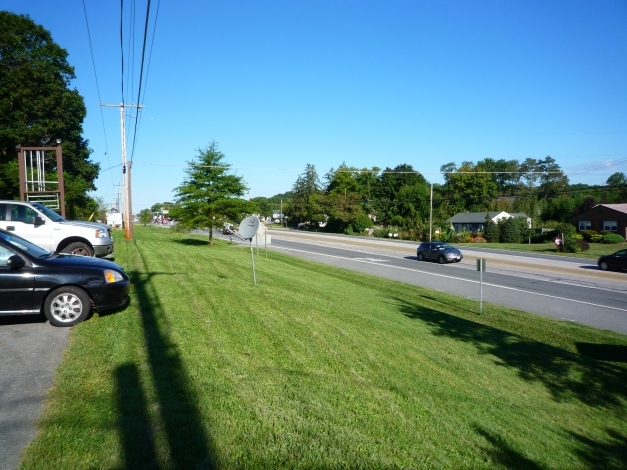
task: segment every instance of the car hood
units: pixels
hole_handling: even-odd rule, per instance
[[[86,228],[99,229],[104,229],[108,230],[108,229],[107,225],[99,223],[94,222],[80,221],[73,221],[65,220],[58,223],[61,223],[59,224],[77,226]]]
[[[124,272],[123,268],[114,262],[99,258],[67,254],[53,254],[51,257],[38,260],[45,264],[50,263],[56,266],[77,267],[87,267],[105,269],[113,269],[119,271]]]

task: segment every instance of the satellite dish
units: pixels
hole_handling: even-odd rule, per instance
[[[247,239],[251,240],[255,235],[259,227],[260,222],[258,216],[250,216],[241,221],[239,228],[239,234],[241,238]]]

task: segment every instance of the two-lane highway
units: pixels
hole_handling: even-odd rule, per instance
[[[483,275],[483,297],[484,301],[552,317],[566,321],[572,321],[627,334],[627,273],[599,271],[594,262],[576,258],[481,250],[463,250],[464,258],[463,262],[444,265],[430,262],[419,262],[416,258],[417,243],[412,242],[290,231],[271,230],[272,248],[315,261],[479,300],[479,274],[476,270],[476,258],[487,259],[487,271]]]

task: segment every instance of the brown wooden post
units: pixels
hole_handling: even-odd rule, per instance
[[[21,146],[17,144],[16,149],[18,157],[19,179],[20,198],[21,202],[26,200],[26,177],[25,164],[23,156],[23,152]]]
[[[62,159],[62,147],[60,143],[58,143],[56,149],[57,172],[58,176],[58,187],[60,194],[60,206],[61,214],[64,218],[66,216],[65,209],[64,184],[63,166]]]

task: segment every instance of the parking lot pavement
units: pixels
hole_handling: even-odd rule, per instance
[[[35,423],[43,409],[46,393],[52,386],[55,370],[61,360],[68,343],[70,328],[54,328],[42,317],[28,315],[20,317],[0,317],[0,470],[11,470],[17,467],[22,450],[35,436]]]

